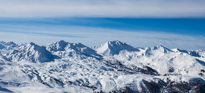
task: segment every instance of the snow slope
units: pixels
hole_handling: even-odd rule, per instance
[[[176,92],[185,93],[192,92],[196,93],[201,92],[205,92],[204,88],[205,86],[205,59],[203,55],[205,52],[200,50],[192,51],[177,49],[169,49],[161,45],[159,46],[144,48],[135,48],[121,41],[109,41],[104,44],[90,48],[80,43],[71,43],[61,40],[45,46],[40,46],[34,43],[30,43],[26,45],[16,47],[6,54],[0,54],[0,92],[31,93],[48,93],[52,92],[57,93],[83,93],[102,92],[107,93],[112,92],[123,93],[121,92],[130,93],[171,93]]]

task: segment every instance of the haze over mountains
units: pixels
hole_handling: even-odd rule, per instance
[[[124,42],[118,41],[109,41],[100,45],[92,47],[88,47],[80,43],[72,43],[62,40],[44,46],[40,46],[32,42],[28,44],[19,45],[12,42],[0,42],[0,92],[11,92],[20,93],[41,92],[43,93],[48,92],[63,93],[67,92],[76,93],[82,92],[86,93],[97,92],[115,92],[119,93],[123,92],[134,93],[142,92],[159,93],[169,93],[178,92],[182,93],[195,92],[199,93],[205,92],[205,74],[205,51],[199,50],[186,50],[175,48],[177,49],[169,49],[161,45],[152,47],[142,48],[136,48]]]

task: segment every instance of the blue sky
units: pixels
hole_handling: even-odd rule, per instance
[[[13,41],[17,43],[34,42],[40,45],[43,45],[61,40],[61,39],[65,40],[69,42],[80,42],[88,46],[92,46],[104,43],[108,41],[119,40],[127,43],[135,47],[152,47],[158,45],[163,45],[169,48],[178,48],[190,50],[194,50],[198,49],[205,50],[205,5],[204,7],[205,1],[201,0],[146,0],[122,0],[118,1],[114,0],[60,0],[37,0],[33,1],[23,0],[12,0],[10,1],[0,0],[0,41]]]

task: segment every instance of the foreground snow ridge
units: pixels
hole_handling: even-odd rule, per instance
[[[23,44],[19,45],[12,42],[0,42],[0,93],[51,93],[49,92],[58,93],[93,93],[91,92],[107,93],[111,92],[116,93],[175,93],[173,92],[182,93],[205,93],[205,52],[201,50],[186,50],[175,48],[177,49],[169,49],[161,45],[152,47],[142,48],[136,48],[124,42],[118,41],[109,41],[103,44],[97,46],[89,47],[80,43],[72,43],[61,40],[54,43],[42,46],[40,46],[32,42],[28,44]]]

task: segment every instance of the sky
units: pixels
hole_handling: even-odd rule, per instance
[[[151,47],[159,45],[162,45],[168,48],[177,48],[189,50],[205,50],[205,0],[0,0],[0,41],[13,41],[16,43],[25,43],[34,42],[40,45],[43,45],[55,42],[60,40],[64,40],[73,43],[78,43],[80,42],[90,47],[102,44],[108,41],[119,40],[131,45],[135,47]]]

